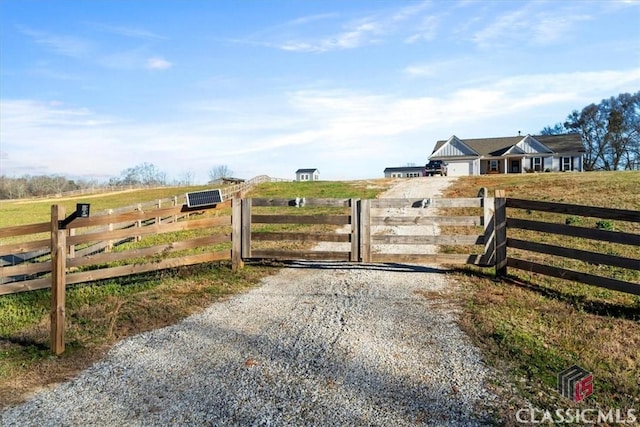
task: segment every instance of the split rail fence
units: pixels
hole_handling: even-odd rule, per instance
[[[216,261],[230,260],[233,269],[242,268],[244,261],[259,259],[295,260],[324,260],[369,263],[419,263],[470,264],[485,267],[495,267],[497,275],[506,276],[508,267],[640,295],[640,258],[615,255],[609,246],[606,253],[546,243],[530,232],[606,242],[617,247],[632,247],[631,254],[638,254],[640,212],[629,210],[600,208],[505,198],[503,192],[496,191],[496,198],[484,196],[475,198],[387,199],[303,199],[236,198],[209,208],[189,209],[186,205],[79,218],[66,217],[63,206],[52,205],[50,222],[0,228],[0,257],[40,250],[47,254],[24,263],[0,268],[0,295],[52,287],[51,346],[56,355],[64,351],[65,290],[68,285]],[[632,231],[614,231],[522,218],[534,211],[626,222]],[[612,266],[615,277],[560,267],[535,260],[539,254],[581,262],[587,266]],[[99,253],[84,253],[83,247],[113,241],[130,242]],[[507,230],[527,230],[526,239],[507,235]],[[122,224],[144,224],[122,229]],[[441,226],[447,233],[439,233]]]

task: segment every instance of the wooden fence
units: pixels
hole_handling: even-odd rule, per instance
[[[304,259],[361,262],[433,263],[490,265],[494,258],[493,211],[494,199],[486,197],[477,198],[435,199],[376,199],[370,200],[348,199],[272,199],[260,198],[243,200],[243,258]],[[330,232],[255,231],[256,226],[292,224],[306,224],[342,226],[338,233]],[[253,243],[266,241],[275,242],[288,241],[321,243],[326,242],[334,243],[328,251],[321,248],[287,250],[279,249],[254,249]],[[481,229],[480,235],[461,234],[441,235],[433,232],[433,228],[443,225],[466,227],[477,227]],[[476,253],[462,254],[436,253],[436,245],[453,245],[478,246]],[[442,210],[450,208],[477,208],[478,216],[443,215]],[[262,208],[269,207],[288,207],[294,211],[290,213],[264,214],[254,214],[254,207]],[[314,208],[335,209],[340,213],[319,215],[313,213]],[[408,249],[400,252],[388,252],[385,248],[403,246]],[[389,208],[395,210],[392,216],[387,214]],[[342,250],[332,249],[340,245]],[[311,214],[304,215],[310,208]]]
[[[95,216],[109,215],[112,221],[101,221],[104,225],[93,228],[93,232],[145,227],[157,223],[168,223],[184,219],[188,212],[184,212],[176,215],[164,215],[159,211],[159,216],[143,220],[138,219],[133,221],[118,222],[118,214],[133,212],[140,212],[179,206],[185,201],[184,196],[181,201],[179,196],[170,197],[107,210],[91,214]],[[0,274],[0,285],[24,279],[25,275],[36,272],[33,267],[15,268],[20,264],[24,264],[50,256],[50,247],[46,239],[44,244],[35,243],[38,247],[31,250],[27,250],[28,245],[20,247],[19,249],[10,253],[0,253],[0,268],[7,266],[6,274]],[[140,235],[133,232],[114,240],[97,241],[90,244],[85,244],[80,248],[70,246],[71,255],[79,257],[96,254],[105,251],[110,252],[114,246],[128,242],[134,234],[137,239]],[[223,201],[229,201],[237,194],[242,194],[256,185],[267,182],[277,182],[288,181],[284,179],[274,178],[264,175],[260,175],[246,181],[236,184],[223,186],[220,190]],[[50,232],[48,225],[37,224],[35,230],[45,230],[40,232]],[[33,225],[23,227],[24,235],[37,233],[41,231],[29,232]],[[77,231],[72,227],[69,232],[73,234]],[[45,266],[41,266],[42,272],[47,271]],[[27,273],[16,273],[23,270]],[[4,291],[0,289],[0,296]],[[33,241],[29,245],[34,246]]]
[[[353,262],[433,263],[495,266],[497,275],[506,276],[509,267],[640,295],[640,283],[547,264],[519,256],[520,251],[578,260],[588,264],[606,265],[635,273],[640,270],[640,259],[545,243],[537,238],[512,236],[517,230],[587,239],[635,247],[640,246],[640,235],[633,232],[602,230],[523,218],[511,211],[554,213],[640,224],[640,212],[506,198],[502,192],[496,192],[496,197],[411,199],[297,199],[236,198],[211,208],[188,209],[185,205],[69,219],[60,205],[52,206],[50,222],[0,228],[0,256],[41,251],[44,255],[29,262],[0,268],[0,278],[17,277],[24,279],[0,285],[0,295],[52,287],[51,334],[52,350],[58,354],[64,350],[64,291],[67,285],[214,261],[231,260],[232,268],[241,268],[245,260],[255,259],[308,260],[333,260]],[[126,240],[143,241],[111,252],[93,253],[82,249],[100,243]],[[109,224],[147,224],[143,227],[109,228]],[[442,226],[463,231],[441,235],[437,229]],[[437,249],[456,247],[450,254]],[[18,238],[13,244],[5,241]],[[295,244],[287,249],[286,242]]]
[[[618,231],[597,228],[597,224],[601,224],[601,228],[614,228],[610,221],[618,221],[635,224],[640,223],[640,211],[585,206],[551,202],[534,201],[500,197],[496,199],[496,213],[497,227],[503,231],[503,236],[498,241],[500,255],[496,267],[498,275],[506,276],[508,267],[628,293],[640,295],[640,284],[618,278],[550,265],[507,254],[507,249],[525,251],[529,253],[550,255],[559,259],[576,260],[584,263],[584,267],[593,266],[609,266],[629,272],[626,276],[631,276],[640,281],[640,259],[606,253],[603,251],[624,251],[625,247],[640,247],[640,235],[632,232]],[[581,249],[564,245],[543,243],[544,234],[602,242],[599,251]],[[521,210],[527,213],[540,212],[564,215],[565,223],[526,219],[506,215],[506,208]],[[535,233],[533,238],[526,240],[507,236],[507,230],[525,230]],[[588,226],[575,225],[583,222],[575,217],[590,218]],[[639,253],[633,250],[626,252]]]

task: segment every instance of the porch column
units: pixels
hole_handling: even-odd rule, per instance
[[[504,160],[504,174],[507,174],[508,172],[508,158],[505,157]]]

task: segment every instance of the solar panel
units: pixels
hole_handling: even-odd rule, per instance
[[[220,189],[213,189],[209,190],[205,190],[187,193],[186,194],[187,206],[191,208],[192,207],[200,207],[214,205],[222,202],[222,195]]]

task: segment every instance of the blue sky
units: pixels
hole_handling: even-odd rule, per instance
[[[450,137],[471,138],[536,134],[544,127],[563,121],[570,112],[619,93],[640,91],[640,1],[628,1],[400,1],[279,1],[131,0],[51,1],[1,0],[0,5],[0,174],[11,176],[54,174],[105,181],[142,162],[152,163],[171,179],[205,183],[213,166],[226,164],[237,176],[247,178],[260,174],[293,179],[296,168],[319,168],[322,179],[353,179],[382,177],[384,167],[425,163],[436,141]]]

